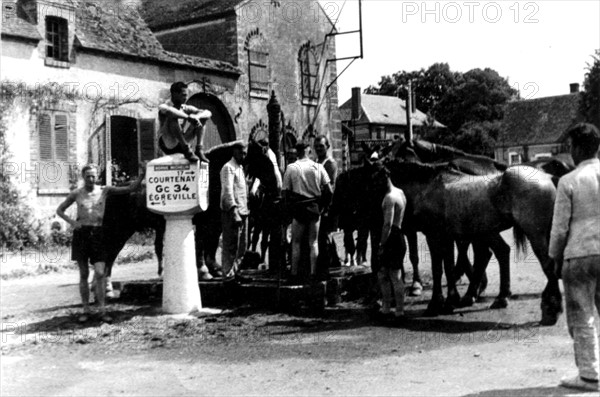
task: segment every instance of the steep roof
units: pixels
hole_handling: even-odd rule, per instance
[[[365,94],[361,94],[361,105],[363,116],[369,123],[387,125],[407,125],[406,108],[406,102],[398,97]],[[418,126],[426,125],[427,119],[427,115],[417,109],[412,116],[413,125]],[[350,120],[351,103],[351,98],[340,106],[342,120]],[[434,127],[443,128],[446,127],[437,121],[434,121]]]
[[[571,94],[510,102],[506,106],[503,124],[503,137],[499,140],[502,146],[527,145],[558,142],[570,126],[582,120],[579,110],[579,104],[580,94]]]
[[[3,9],[1,27],[1,35],[30,41],[40,41],[42,37],[37,30],[37,26],[27,19],[23,14],[22,10],[19,10],[16,0],[11,0],[7,1],[3,1],[2,5]]]
[[[140,7],[140,12],[150,27],[154,30],[179,26],[183,24],[190,23],[232,11],[239,4],[246,0],[179,0],[175,1],[153,0],[142,0],[142,7]]]
[[[186,67],[223,73],[240,75],[242,70],[227,62],[171,52],[165,50],[141,17],[133,8],[128,8],[126,12],[114,12],[110,6],[104,7],[90,1],[73,2],[76,8],[75,35],[75,44],[78,48],[135,58],[182,67]],[[16,11],[7,16],[5,12],[2,23],[2,36],[8,36],[21,39],[38,40],[43,39],[38,30],[38,26],[27,20],[24,13],[19,10],[17,3],[13,2]]]
[[[113,13],[104,11],[94,3],[82,2],[78,7],[76,29],[76,35],[79,47],[122,55],[138,57],[150,60],[228,73],[241,74],[240,70],[231,64],[226,62],[181,54],[165,51],[145,22],[138,13],[133,11]]]

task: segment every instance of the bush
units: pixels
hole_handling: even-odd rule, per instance
[[[16,190],[9,180],[5,180],[0,174],[0,224],[3,226],[0,229],[0,246],[5,247],[10,250],[19,249],[23,247],[36,247],[46,243],[46,234],[43,229],[43,225],[34,217],[32,209],[23,203]]]

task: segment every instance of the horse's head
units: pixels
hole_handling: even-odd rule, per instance
[[[267,193],[280,195],[282,185],[281,180],[281,176],[274,153],[269,147],[268,142],[264,141],[258,141],[250,140],[248,146],[248,153],[246,159],[247,169],[250,176],[253,177],[259,178]]]

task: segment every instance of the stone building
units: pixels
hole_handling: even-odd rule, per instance
[[[138,162],[160,156],[157,146],[157,106],[169,98],[169,87],[173,81],[189,82],[190,104],[213,111],[213,118],[208,124],[205,144],[209,147],[236,139],[247,139],[252,132],[258,137],[266,134],[268,122],[266,107],[270,95],[273,91],[281,104],[287,132],[297,137],[315,132],[328,134],[334,142],[339,142],[340,128],[335,84],[325,89],[336,76],[335,63],[326,61],[335,57],[334,37],[325,36],[332,31],[332,25],[318,4],[310,16],[303,10],[291,25],[286,17],[274,17],[279,11],[290,8],[284,0],[260,5],[272,18],[247,18],[250,1],[141,2],[114,0],[96,2],[44,0],[12,0],[3,2],[1,74],[1,122],[11,156],[3,167],[31,203],[40,219],[52,217],[56,206],[77,183],[81,166],[90,161],[99,163],[107,184],[119,182],[115,178],[136,176]],[[155,19],[139,12],[154,7],[168,21],[170,32],[184,32],[200,27],[204,29],[189,32],[195,41],[169,43]],[[194,9],[173,10],[173,14],[161,11],[162,3]],[[198,43],[212,43],[212,50]]]
[[[566,133],[570,127],[579,122],[583,121],[583,117],[579,111],[579,103],[580,99],[579,84],[573,83],[570,87],[570,94],[509,102],[506,106],[505,115],[503,121],[502,132],[497,141],[497,145],[494,150],[496,160],[510,164],[516,164],[535,160],[542,157],[550,157],[566,151],[565,143]]]

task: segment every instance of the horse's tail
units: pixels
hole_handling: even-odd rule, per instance
[[[521,227],[515,224],[513,227],[513,232],[514,240],[516,245],[517,251],[525,255],[527,251],[526,238],[524,231]]]

